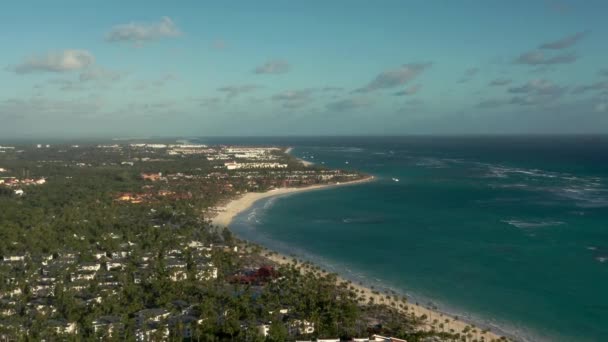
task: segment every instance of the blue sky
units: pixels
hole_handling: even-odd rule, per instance
[[[285,1],[117,1],[90,2],[60,1],[5,1],[0,16],[0,137],[34,136],[259,135],[392,134],[608,133],[608,27],[605,23],[608,4],[604,1]]]

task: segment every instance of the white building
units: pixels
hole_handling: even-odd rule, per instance
[[[5,256],[3,257],[3,261],[8,262],[21,262],[25,260],[25,256],[23,255],[12,255],[10,256]]]
[[[291,334],[298,334],[303,335],[310,334],[314,333],[315,330],[314,323],[306,320],[293,320],[289,325],[289,330]]]
[[[224,163],[225,167],[229,170],[234,170],[238,168],[239,168],[239,164],[235,162],[226,162],[228,163]]]
[[[97,263],[88,263],[80,265],[79,270],[82,271],[97,271],[101,269],[101,264]]]
[[[259,324],[257,328],[260,335],[264,337],[268,336],[268,335],[270,328],[270,324]]]

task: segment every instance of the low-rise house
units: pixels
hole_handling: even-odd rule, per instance
[[[54,262],[49,262],[49,264],[47,265],[43,265],[43,267],[41,267],[40,272],[41,280],[43,279],[54,280],[62,273],[66,270],[69,265],[69,264],[62,262],[52,261]]]
[[[0,308],[0,316],[5,317],[10,317],[16,314],[16,312],[14,308],[8,308],[2,307],[4,308]]]
[[[78,331],[76,322],[70,322],[63,320],[51,320],[47,322],[50,327],[55,330],[56,333],[62,335],[73,335],[77,334]]]
[[[160,322],[170,316],[170,312],[168,310],[161,308],[154,308],[150,309],[144,309],[139,311],[135,313],[136,323],[141,324],[148,322]]]
[[[170,312],[161,308],[157,308],[153,309],[147,309],[141,310],[135,313],[136,332],[136,341],[163,340],[168,339],[169,331],[167,323],[165,322],[170,315]]]
[[[135,332],[135,339],[137,342],[152,341],[164,341],[168,340],[169,336],[169,330],[168,325],[164,323],[151,322],[143,325],[137,328]]]
[[[172,269],[171,268],[169,277],[172,281],[176,282],[177,281],[182,281],[187,279],[188,277],[187,272],[183,269]]]
[[[148,262],[154,259],[154,257],[153,253],[149,252],[145,253],[141,256],[141,261],[144,262]]]
[[[36,298],[27,303],[27,306],[30,310],[42,315],[49,316],[57,312],[54,302],[53,298],[46,297],[42,298]]]
[[[96,260],[100,260],[107,257],[107,256],[106,252],[96,252],[92,255],[94,256]]]
[[[101,272],[103,273],[98,273],[96,277],[99,286],[111,287],[116,286],[120,286],[120,282],[118,278],[115,274],[107,272]]]
[[[23,293],[20,287],[11,287],[13,288],[9,288],[4,291],[0,293],[3,297],[10,297],[10,298],[19,296]]]
[[[6,262],[24,262],[26,257],[24,254],[14,254],[16,255],[3,256],[3,261]]]
[[[143,180],[156,181],[160,180],[162,176],[162,173],[141,173],[141,175],[140,175]]]
[[[130,255],[129,254],[129,253],[130,252],[122,250],[124,251],[116,251],[111,253],[111,258],[114,259],[120,259],[125,258]]]
[[[78,292],[84,291],[89,288],[90,282],[85,280],[76,280],[68,285],[68,287],[71,291]]]
[[[56,259],[54,260],[54,264],[63,266],[70,265],[76,263],[77,259],[77,257],[75,253],[66,253],[61,255]]]
[[[96,271],[80,271],[82,272],[77,272],[70,274],[70,281],[73,282],[83,280],[91,280],[95,279],[96,275]]]
[[[125,264],[123,261],[117,260],[114,260],[106,262],[106,269],[107,271],[116,270],[122,270],[125,268]]]
[[[15,309],[17,305],[17,301],[9,299],[0,299],[0,316],[7,317],[8,317],[12,316],[16,314],[16,310]]]
[[[195,323],[197,322],[197,318],[193,316],[187,315],[180,315],[169,318],[169,328],[175,335],[180,337],[184,339],[189,339],[193,337],[193,332]]]
[[[200,251],[211,251],[212,248],[209,246],[205,246],[202,242],[194,240],[193,240],[189,242],[187,246],[192,249],[194,249]]]
[[[199,280],[206,280],[217,279],[218,275],[218,268],[214,266],[213,266],[212,262],[207,264],[197,264],[196,267],[196,279]]]
[[[55,285],[54,281],[42,281],[42,280],[38,282],[38,283],[31,286],[30,290],[34,295],[39,296],[53,296],[54,294]]]
[[[99,271],[101,268],[101,264],[97,262],[86,262],[88,263],[83,263],[79,264],[78,269],[80,271]]]
[[[143,279],[143,278],[142,274],[138,272],[134,272],[133,275],[133,280],[134,284],[141,284]]]
[[[289,321],[288,328],[290,334],[295,335],[305,335],[314,333],[315,330],[314,323],[306,320],[301,320],[297,319],[290,322]]]
[[[41,264],[44,265],[48,265],[49,261],[50,263],[54,258],[53,254],[47,254],[49,255],[44,255],[40,257],[41,259]]]
[[[379,342],[407,342],[406,340],[393,337],[387,337],[375,334],[370,339],[370,341]]]
[[[180,257],[182,254],[182,250],[180,249],[173,249],[166,252],[166,255],[172,257]]]
[[[124,325],[121,321],[120,317],[116,316],[102,316],[92,321],[93,330],[95,335],[101,337],[105,337],[110,338],[114,336],[121,335],[124,331]]]
[[[168,269],[176,269],[174,268],[184,269],[187,267],[187,263],[184,261],[178,259],[172,258],[168,259],[167,259],[165,263],[165,267]]]
[[[8,320],[0,320],[0,341],[13,341],[18,340],[14,337],[23,334],[28,335],[30,330],[16,322]]]
[[[267,323],[259,324],[257,327],[258,332],[261,336],[266,337],[267,337],[269,333],[271,321]]]
[[[103,297],[98,293],[91,293],[87,291],[76,295],[75,297],[80,300],[85,304],[87,305],[100,304],[103,302]]]

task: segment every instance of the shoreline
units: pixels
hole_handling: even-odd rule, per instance
[[[461,333],[465,330],[477,340],[483,337],[485,341],[497,341],[506,338],[513,340],[520,340],[516,336],[509,334],[495,326],[472,320],[466,317],[448,313],[435,308],[431,309],[417,303],[410,302],[411,297],[409,295],[405,309],[388,305],[393,301],[399,303],[399,301],[393,300],[395,293],[390,294],[383,289],[376,289],[365,284],[360,284],[337,273],[337,283],[348,282],[359,295],[364,295],[367,299],[374,298],[374,304],[385,304],[401,312],[418,317],[426,316],[424,328],[429,330],[435,328],[435,330],[449,332],[451,328],[455,333]],[[375,177],[371,176],[366,178],[343,183],[327,184],[296,188],[279,188],[264,192],[250,192],[228,202],[216,216],[211,220],[213,225],[228,228],[235,217],[251,208],[254,204],[263,199],[296,193],[334,188],[335,187],[353,185],[373,181]],[[274,263],[284,265],[291,264],[297,260],[297,256],[289,256],[262,245],[269,252],[262,255]],[[301,271],[307,271],[301,268],[302,263],[298,262]],[[386,301],[386,296],[390,296],[392,298]],[[443,324],[443,328],[439,327],[439,323]],[[322,271],[326,273],[332,272]]]
[[[432,330],[446,332],[462,333],[468,329],[467,334],[472,334],[467,341],[505,341],[504,338],[517,342],[519,338],[503,331],[497,327],[486,324],[480,323],[469,318],[426,307],[415,301],[409,301],[413,298],[382,287],[376,287],[350,279],[338,273],[321,269],[317,270],[321,275],[336,274],[337,284],[346,283],[359,296],[365,297],[365,300],[359,300],[360,305],[369,303],[369,299],[373,298],[374,304],[384,305],[407,315],[413,315],[418,318],[425,316],[427,317],[421,325],[424,331],[428,331]],[[296,267],[302,272],[316,271],[314,270],[305,268],[305,260],[298,259],[294,254],[290,256],[262,246],[267,251],[263,256],[275,263],[279,265],[292,265],[296,262]],[[404,304],[398,299],[406,296],[407,300],[404,307],[397,305],[391,305],[391,303]],[[309,261],[307,262],[314,266],[323,266]],[[438,325],[443,323],[443,329]]]
[[[315,163],[301,158],[299,158],[290,153],[292,152],[294,148],[292,147],[288,147],[284,152],[289,155],[291,156],[301,163],[306,167],[309,167],[315,165]]]
[[[365,178],[342,183],[322,184],[303,187],[279,188],[274,189],[264,192],[249,192],[237,198],[232,200],[222,207],[217,215],[211,219],[212,224],[216,226],[228,227],[228,226],[236,216],[242,212],[247,210],[258,201],[266,198],[295,193],[312,191],[332,188],[353,185],[372,181],[376,178],[373,175]]]

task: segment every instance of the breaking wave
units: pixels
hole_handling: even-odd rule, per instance
[[[545,227],[558,226],[566,224],[565,222],[559,221],[539,221],[535,222],[527,221],[529,222],[518,220],[503,220],[502,222],[506,223],[513,226],[524,229],[531,228],[540,228]]]

